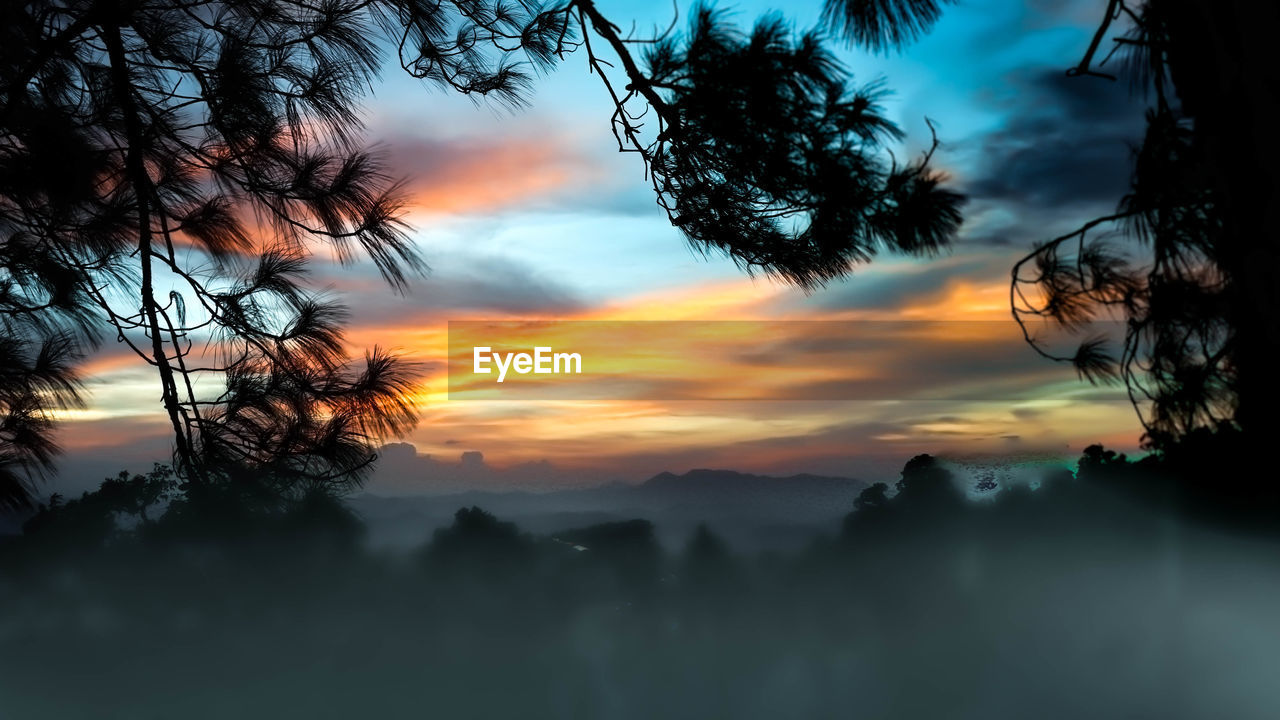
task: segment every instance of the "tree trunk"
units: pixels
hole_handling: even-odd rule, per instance
[[[184,425],[185,419],[178,401],[177,389],[172,367],[165,349],[153,290],[151,184],[143,155],[145,144],[141,123],[131,90],[127,61],[119,28],[114,26],[105,26],[101,35],[107,47],[113,87],[124,121],[126,135],[125,142],[125,173],[133,189],[138,217],[139,242],[137,252],[141,278],[140,301],[152,347],[152,360],[160,372],[162,388],[162,401],[174,430],[179,469],[187,471],[193,463],[192,451]]]

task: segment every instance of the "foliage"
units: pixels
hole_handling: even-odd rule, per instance
[[[760,19],[750,33],[742,33],[709,7],[697,7],[687,33],[652,39],[642,68],[627,55],[625,95],[608,86],[617,107],[612,121],[620,150],[639,154],[644,160],[660,206],[695,248],[724,254],[747,271],[759,271],[809,289],[846,275],[884,250],[920,256],[935,254],[948,245],[961,223],[962,196],[942,186],[943,176],[929,167],[937,142],[918,160],[900,165],[886,150],[888,141],[901,140],[902,132],[882,115],[878,102],[884,91],[877,83],[852,88],[848,72],[824,46],[817,31],[794,38],[784,19],[776,14]],[[593,26],[620,54],[628,54],[626,42],[599,20]],[[654,117],[657,127],[646,133],[641,117]],[[593,54],[593,68],[607,78],[607,71]]]
[[[942,6],[955,0],[826,0],[824,4],[824,18],[836,31],[858,45],[874,51],[880,51],[902,47],[914,41],[930,30],[942,15]]]
[[[1028,340],[1045,357],[1073,364],[1082,376],[1094,382],[1123,381],[1145,428],[1148,445],[1159,450],[1195,433],[1234,424],[1256,435],[1259,454],[1273,418],[1278,385],[1272,368],[1280,345],[1280,302],[1267,271],[1277,262],[1274,222],[1264,209],[1275,202],[1274,183],[1258,182],[1272,171],[1263,157],[1273,143],[1263,130],[1276,109],[1275,93],[1262,89],[1274,83],[1273,65],[1239,36],[1274,26],[1276,8],[1230,2],[1212,6],[1163,0],[1112,0],[1083,60],[1067,74],[1117,79],[1107,64],[1118,53],[1123,75],[1151,100],[1145,137],[1134,154],[1131,188],[1114,214],[1095,219],[1075,231],[1042,244],[1015,265],[1011,293],[1012,309]],[[1120,320],[1125,331],[1117,352],[1098,337],[1088,337],[1072,355],[1050,351],[1033,323],[1038,320],[1073,331],[1085,330],[1093,320]],[[1238,109],[1226,107],[1240,90],[1230,88],[1258,87],[1259,102]],[[1128,24],[1110,52],[1099,52],[1112,25]],[[1239,128],[1251,128],[1253,141],[1241,139]],[[1239,147],[1261,147],[1260,154]]]
[[[1123,77],[1150,102],[1144,139],[1134,153],[1130,192],[1119,200],[1117,210],[1041,244],[1013,265],[1010,306],[1028,344],[1048,359],[1072,365],[1090,383],[1123,383],[1144,427],[1147,446],[1160,451],[1193,434],[1233,424],[1255,435],[1253,452],[1262,453],[1280,396],[1280,382],[1273,369],[1280,347],[1280,291],[1270,277],[1280,261],[1273,210],[1280,201],[1280,186],[1268,180],[1277,161],[1270,128],[1280,107],[1273,62],[1266,50],[1280,15],[1277,5],[1235,0],[1204,4],[1174,0],[1107,0],[1098,27],[1082,57],[1066,74],[1115,81]],[[828,0],[825,18],[848,40],[873,49],[901,48],[937,22],[944,3],[933,0]],[[1044,330],[1064,330],[1080,338],[1071,352],[1056,349],[1056,334]],[[1120,325],[1119,339],[1097,328],[1113,323]]]
[[[614,102],[619,143],[642,154],[661,204],[693,244],[807,287],[818,285],[885,249],[927,255],[946,245],[959,223],[959,196],[942,188],[926,157],[902,166],[888,158],[885,144],[901,134],[877,112],[878,87],[849,90],[847,76],[813,33],[792,41],[779,17],[764,18],[749,37],[740,35],[709,9],[698,9],[688,37],[623,38],[590,0],[576,0],[543,8],[526,3],[401,0],[311,3],[289,0],[101,2],[42,0],[5,7],[0,43],[0,328],[11,346],[54,346],[61,367],[110,337],[155,369],[173,434],[175,470],[193,483],[232,482],[235,474],[256,474],[286,486],[349,488],[366,474],[377,441],[413,426],[412,370],[379,347],[353,363],[342,331],[346,310],[308,285],[308,259],[321,245],[345,264],[367,257],[397,291],[425,269],[403,223],[404,186],[361,141],[360,108],[391,46],[402,70],[433,85],[507,104],[522,103],[531,75],[583,47]],[[46,409],[74,400],[65,384],[5,390],[3,409],[24,429],[25,445],[5,434],[5,456],[23,479],[5,481],[7,504],[25,502],[32,479],[48,468],[50,424]],[[613,50],[628,78],[624,95],[616,92],[592,38]],[[658,137],[643,143],[630,100],[645,101],[659,119]],[[646,71],[631,55],[636,44],[648,48]]]
[[[324,242],[343,263],[369,257],[392,286],[401,290],[423,267],[402,222],[403,187],[359,141],[359,102],[381,66],[383,42],[395,42],[416,76],[465,91],[511,96],[525,77],[500,62],[485,62],[485,27],[498,25],[527,34],[531,51],[552,28],[533,28],[531,18],[483,3],[434,4],[409,0],[317,4],[290,1],[98,3],[45,0],[5,9],[0,124],[0,309],[5,337],[72,338],[92,346],[105,330],[155,369],[174,435],[176,469],[194,481],[211,481],[247,469],[285,480],[340,487],[358,481],[372,458],[373,441],[412,426],[411,374],[386,351],[374,348],[359,368],[350,365],[341,326],[346,311],[305,286],[306,262],[316,242]]]
[[[0,343],[0,511],[29,509],[33,482],[46,476],[53,470],[53,460],[58,448],[52,437],[53,424],[51,409],[76,407],[81,403],[79,382],[72,365],[78,357],[74,343],[64,334],[46,336],[34,349],[31,341],[15,338]],[[5,315],[0,311],[0,330],[4,329]]]

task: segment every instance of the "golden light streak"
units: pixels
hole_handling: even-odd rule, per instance
[[[353,327],[347,337],[355,357],[374,344],[396,349],[422,364],[423,376],[413,399],[424,419],[409,439],[422,451],[450,457],[466,449],[479,449],[496,466],[543,460],[565,467],[602,467],[643,455],[733,459],[740,467],[780,466],[822,455],[926,451],[1014,442],[1066,445],[1105,440],[1127,448],[1136,437],[1131,409],[1122,404],[1076,401],[1064,392],[1038,402],[928,404],[845,402],[748,403],[664,402],[644,398],[535,402],[449,400],[445,371],[448,354],[448,321],[457,311],[421,309],[402,323]],[[915,353],[999,343],[1015,330],[1007,315],[1007,286],[1000,282],[949,281],[932,294],[896,308],[877,310],[817,309],[795,305],[796,291],[764,281],[743,278],[639,295],[561,319],[601,321],[664,320],[979,320],[996,322],[924,323],[899,327],[901,342],[876,349],[841,367],[808,367],[752,393],[787,393],[792,382],[870,380],[889,375]],[[118,432],[105,418],[160,412],[153,385],[137,375],[136,361],[124,354],[92,360],[85,370],[101,382],[91,410],[65,413],[64,445],[75,447],[127,442],[132,431]],[[736,331],[728,324],[714,338],[702,338],[697,356],[712,366],[713,390],[732,398],[737,383],[766,376],[746,362],[759,345],[746,322]],[[612,356],[612,371],[622,373],[645,361],[642,341],[633,353]],[[649,358],[654,377],[683,378],[685,368]],[[843,434],[832,429],[861,423],[870,430]],[[1035,419],[1014,417],[1010,411],[1019,407],[1035,412]],[[589,348],[590,337],[578,336],[572,340]],[[1064,387],[1078,388],[1065,371]],[[963,420],[938,419],[944,415],[961,415]],[[791,445],[775,442],[780,438],[795,438]]]

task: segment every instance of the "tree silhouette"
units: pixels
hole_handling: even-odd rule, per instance
[[[1147,116],[1147,133],[1134,158],[1131,190],[1113,214],[1091,220],[1074,231],[1041,244],[1014,265],[1010,305],[1028,343],[1044,357],[1073,365],[1089,382],[1124,381],[1152,448],[1162,448],[1197,431],[1235,425],[1263,448],[1280,395],[1280,379],[1272,369],[1280,352],[1280,287],[1271,278],[1280,261],[1275,208],[1280,206],[1280,185],[1273,176],[1279,158],[1269,129],[1280,110],[1275,64],[1268,51],[1280,14],[1277,4],[1232,0],[1210,3],[1187,0],[1108,0],[1098,27],[1080,61],[1066,74],[1116,80],[1120,74],[1155,101]],[[849,40],[877,51],[901,47],[929,29],[946,3],[935,0],[827,0],[826,19]],[[1056,352],[1036,321],[1079,333],[1098,319],[1122,319],[1126,331],[1117,353],[1103,335],[1089,335],[1070,353]],[[1127,24],[1108,51],[1104,44],[1114,27]]]
[[[1113,0],[1081,62],[1068,73],[1116,79],[1106,64],[1115,52],[1124,56],[1120,72],[1154,99],[1142,145],[1135,154],[1131,190],[1114,214],[1090,221],[1075,231],[1041,245],[1015,266],[1012,290],[1013,313],[1026,330],[1031,319],[1041,318],[1070,329],[1080,329],[1096,318],[1122,317],[1127,331],[1117,357],[1097,338],[1086,339],[1072,356],[1053,354],[1028,331],[1027,340],[1048,358],[1072,363],[1090,380],[1123,379],[1153,446],[1159,449],[1200,429],[1235,424],[1263,441],[1280,395],[1280,384],[1272,368],[1280,348],[1280,292],[1270,276],[1280,259],[1273,209],[1280,200],[1280,189],[1273,177],[1275,144],[1265,130],[1280,107],[1273,62],[1260,48],[1280,18],[1276,7],[1230,1],[1211,5],[1177,0],[1151,0],[1139,4]],[[1112,25],[1123,21],[1130,27],[1100,59],[1101,46]]]
[[[58,494],[52,495],[47,503],[41,503],[22,526],[24,538],[49,559],[56,555],[66,559],[73,557],[89,557],[126,535],[136,537],[140,530],[152,529],[159,518],[148,514],[150,509],[159,509],[161,517],[170,509],[178,488],[170,467],[158,464],[146,475],[121,472],[115,477],[106,478],[97,490],[83,493],[79,498],[65,500]]]
[[[882,115],[877,102],[883,91],[876,83],[852,89],[848,73],[824,47],[816,31],[794,39],[780,15],[763,17],[749,34],[741,33],[710,8],[697,7],[687,33],[644,39],[624,38],[589,2],[575,3],[581,14],[590,67],[602,77],[616,107],[612,121],[620,151],[641,155],[660,206],[696,249],[724,254],[748,272],[759,271],[809,289],[847,274],[882,250],[929,256],[948,244],[960,225],[963,197],[941,186],[943,177],[928,167],[938,141],[915,162],[900,164],[885,151],[886,142],[901,139],[902,132]],[[591,49],[591,33],[603,38],[621,59],[627,84],[618,91],[604,60]],[[645,43],[644,68],[630,55],[633,43]],[[657,127],[644,128],[650,117]]]
[[[826,0],[824,4],[824,20],[853,43],[874,51],[902,48],[927,32],[940,17],[943,4],[951,4],[955,0]]]
[[[864,532],[883,528],[892,522],[894,515],[894,508],[891,500],[888,496],[888,485],[883,482],[877,482],[861,490],[853,505],[853,511],[846,515],[843,522],[843,529],[846,536],[852,537]]]
[[[35,482],[52,472],[57,447],[52,438],[52,420],[50,412],[53,408],[66,408],[80,404],[79,385],[71,364],[78,358],[74,343],[65,336],[57,335],[47,338],[35,349],[29,341],[4,333],[0,338],[0,511],[26,509],[31,506],[31,493]]]
[[[642,154],[662,207],[695,246],[724,252],[739,263],[809,287],[841,274],[883,249],[927,255],[947,243],[958,225],[960,197],[941,188],[925,157],[900,166],[884,150],[901,133],[877,112],[877,87],[848,90],[848,77],[812,33],[793,41],[776,16],[761,21],[750,36],[740,35],[709,10],[700,8],[686,37],[627,38],[588,0],[541,7],[490,0],[436,3],[415,0],[310,3],[296,0],[98,2],[41,0],[4,8],[0,32],[0,243],[0,308],[6,340],[62,343],[61,363],[109,334],[155,369],[173,436],[176,472],[197,484],[256,474],[286,487],[346,487],[367,471],[375,442],[412,426],[411,373],[389,353],[375,347],[360,364],[349,361],[342,332],[345,310],[306,285],[307,260],[320,242],[345,263],[367,256],[397,291],[424,269],[402,222],[403,187],[360,142],[359,102],[378,74],[385,48],[394,47],[399,66],[414,77],[467,94],[518,104],[535,69],[585,47],[590,68],[600,74],[616,108],[612,121],[621,147]],[[5,435],[5,453],[26,470],[49,465],[47,406],[72,399],[64,382],[52,396],[37,386],[6,391],[6,410],[25,420],[26,446]],[[593,39],[614,51],[627,79],[620,95],[609,76],[614,64],[592,47]],[[656,135],[645,138],[633,102],[644,102],[657,118]],[[9,480],[8,503],[21,502],[30,482]],[[632,47],[645,47],[645,71],[632,56]]]
[[[953,474],[933,456],[926,454],[921,454],[910,459],[904,466],[900,478],[895,485],[897,492],[894,498],[896,503],[925,508],[955,507],[963,501],[963,496],[953,481]]]
[[[494,515],[476,506],[456,510],[452,526],[436,529],[422,557],[428,566],[442,571],[487,572],[517,568],[528,561],[533,550],[532,541],[512,522],[498,520]]]
[[[359,102],[380,68],[385,42],[399,47],[400,61],[417,77],[463,91],[511,99],[528,77],[502,58],[520,49],[534,61],[557,27],[496,2],[439,4],[408,0],[312,3],[289,0],[102,2],[40,0],[4,8],[1,57],[0,146],[0,310],[6,340],[69,338],[38,362],[63,361],[75,351],[70,338],[92,345],[105,329],[158,372],[162,403],[172,426],[176,468],[187,480],[204,483],[248,470],[289,485],[345,487],[368,467],[376,440],[412,426],[411,373],[389,353],[375,347],[358,367],[349,361],[341,328],[346,311],[305,285],[306,262],[316,242],[326,243],[343,263],[367,256],[396,290],[424,268],[401,222],[402,187],[359,142]],[[9,466],[46,467],[52,450],[45,406],[71,398],[68,384],[48,373],[28,381],[5,379],[5,499],[18,503],[30,484],[11,480]],[[521,41],[490,58],[486,52],[514,32]]]
[[[746,590],[745,574],[742,567],[725,540],[715,533],[705,524],[699,524],[687,542],[677,568],[680,583],[696,607],[715,613],[724,613],[724,601]]]

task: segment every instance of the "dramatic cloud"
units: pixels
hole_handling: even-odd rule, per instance
[[[586,304],[575,290],[558,279],[518,261],[498,256],[454,253],[433,263],[428,276],[415,280],[405,296],[396,296],[368,263],[346,268],[331,267],[316,277],[317,284],[333,289],[336,300],[351,308],[353,326],[368,327],[414,322],[439,322],[470,314],[485,316],[561,316],[577,314],[585,310]]]
[[[968,255],[922,261],[886,261],[873,266],[849,279],[832,285],[823,291],[805,299],[804,304],[825,310],[876,310],[899,309],[907,305],[939,300],[948,294],[956,282],[972,282],[977,279],[1008,276],[1008,261],[1003,258]]]
[[[1064,205],[1102,203],[1114,204],[1127,189],[1131,163],[1130,148],[1141,139],[1143,125],[1142,104],[1129,95],[1126,84],[1093,78],[1068,78],[1060,69],[1044,69],[1027,78],[1014,81],[1024,90],[1006,127],[986,139],[984,150],[986,160],[983,172],[967,189],[976,199],[1012,201],[1030,208],[1057,208]]]
[[[1014,73],[1010,81],[1019,92],[1013,99],[1005,100],[1009,120],[979,142],[980,151],[964,189],[974,200],[971,217],[979,228],[967,239],[971,242],[992,244],[1025,243],[1041,238],[1047,228],[1066,218],[1077,223],[1113,208],[1128,190],[1132,148],[1141,141],[1144,124],[1143,99],[1132,96],[1126,83],[1086,77],[1067,77],[1061,67]]]

